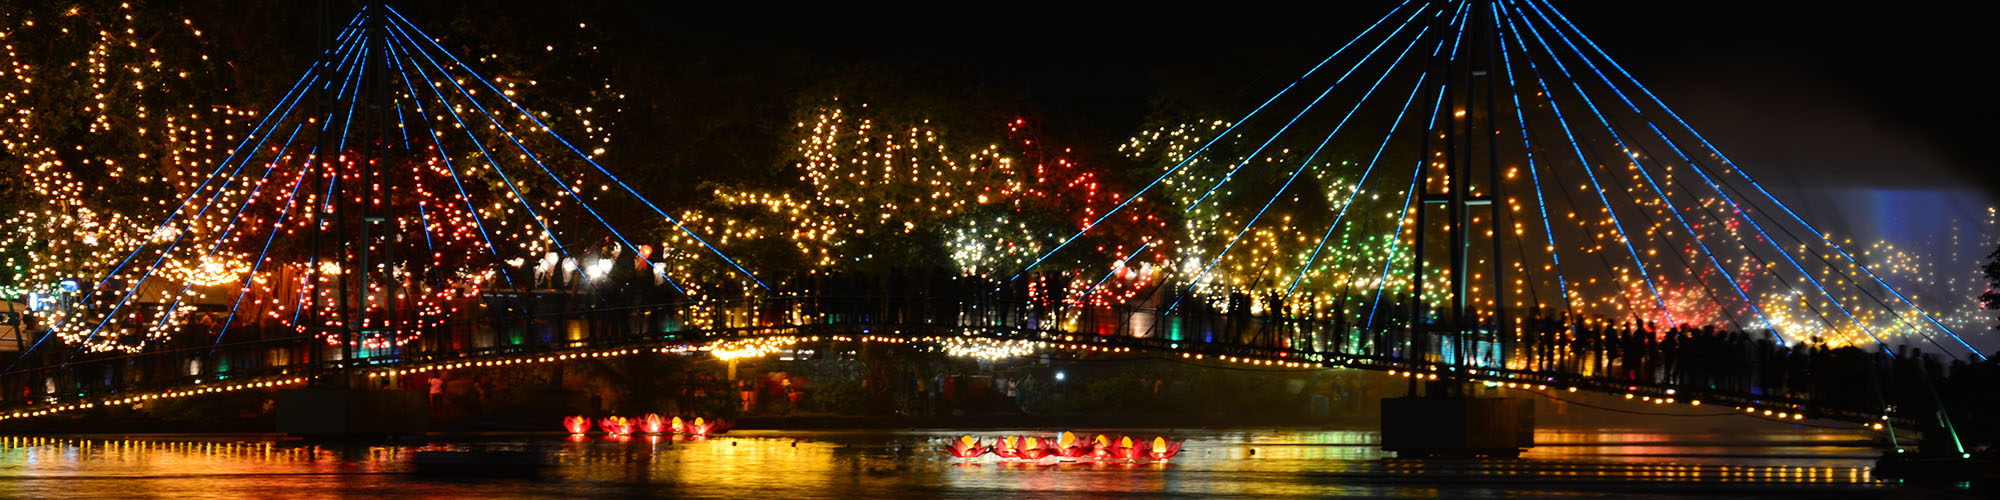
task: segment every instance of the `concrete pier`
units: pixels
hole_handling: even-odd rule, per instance
[[[1398,457],[1513,457],[1534,445],[1534,414],[1532,401],[1514,398],[1436,397],[1384,398],[1381,409],[1381,446],[1384,451],[1396,452]]]

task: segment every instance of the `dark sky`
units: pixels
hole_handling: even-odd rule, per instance
[[[1993,41],[1980,35],[1996,9],[1989,3],[1905,3],[1861,9],[1818,3],[1695,0],[1666,2],[1561,1],[1556,4],[1624,65],[1721,146],[1774,181],[1910,188],[1984,186],[1990,199],[2000,158],[1988,144],[1997,131],[1989,74]],[[756,10],[746,7],[639,7],[646,24],[669,36],[788,45],[832,53],[965,66],[1025,85],[1049,114],[1087,122],[1079,129],[1120,136],[1130,133],[1159,79],[1178,76],[1215,79],[1217,88],[1283,79],[1334,48],[1396,2],[1371,0],[1290,5],[1222,1],[1166,8],[1159,5],[1095,6],[1074,3],[961,6],[915,6]],[[1236,96],[1237,104],[1259,96]]]
[[[1977,215],[2000,199],[2000,155],[1992,148],[1996,102],[1984,96],[1997,86],[1982,75],[1995,43],[1981,35],[1995,8],[1989,3],[1860,9],[1755,1],[1750,8],[1723,2],[1662,2],[1658,8],[1640,11],[1604,6],[1602,2],[1577,2],[1565,8],[1610,51],[1629,60],[1628,67],[1751,171],[1763,177],[1780,196],[1836,230],[1867,237],[1909,240],[1919,232],[1940,232],[1948,221]]]
[[[1974,220],[2000,198],[2000,158],[1992,146],[1997,108],[1991,71],[1993,42],[1981,34],[1997,8],[1990,3],[1904,3],[1860,9],[1824,3],[1718,1],[1620,2],[1558,0],[1557,5],[1600,45],[1735,160],[1822,229],[1873,240],[1940,232],[1945,224]],[[965,67],[1029,89],[1042,117],[1078,145],[1108,147],[1137,130],[1154,93],[1182,86],[1215,95],[1217,116],[1235,116],[1370,23],[1397,2],[1372,0],[1275,5],[1250,2],[1211,2],[1171,9],[1142,5],[1108,8],[1077,3],[995,7],[843,8],[769,15],[726,7],[654,9],[649,17],[662,31],[686,37],[792,46],[825,53]],[[1921,207],[1897,200],[1926,200]]]
[[[1562,4],[1586,30],[1695,125],[1821,229],[1867,241],[1886,239],[1907,247],[1925,247],[1940,260],[1954,255],[1943,236],[1954,223],[1962,230],[2000,200],[2000,155],[1992,148],[1998,103],[1984,96],[1996,88],[1982,61],[1991,61],[1992,39],[1981,34],[1996,8],[1990,3],[1900,5],[1896,8],[1834,9],[1830,4],[1695,2],[1664,2],[1645,10],[1632,9],[1629,2],[1571,2]],[[1956,256],[1983,255],[1991,249],[1958,248]],[[1960,245],[1979,245],[1968,237]]]

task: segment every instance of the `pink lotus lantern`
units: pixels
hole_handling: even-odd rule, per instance
[[[1184,440],[1180,441],[1168,441],[1161,437],[1156,437],[1152,442],[1150,449],[1146,451],[1146,456],[1158,460],[1167,460],[1178,454],[1181,450]]]
[[[1033,461],[1048,457],[1057,455],[1057,450],[1049,440],[1027,437],[1023,439],[1019,449],[1018,454],[1021,459]]]
[[[1128,461],[1136,460],[1147,456],[1148,447],[1144,441],[1135,442],[1130,436],[1123,436],[1117,441],[1112,443],[1109,452],[1111,458]]]
[[[670,419],[668,430],[672,433],[678,434],[686,432],[686,424],[681,417],[675,416]]]
[[[633,425],[631,420],[623,417],[613,416],[599,420],[598,424],[599,428],[608,434],[618,436],[629,435],[633,429]]]
[[[691,422],[687,423],[686,428],[686,433],[695,436],[706,436],[711,433],[714,429],[716,422],[707,421],[701,417],[697,417]]]
[[[663,432],[667,429],[667,424],[666,420],[656,413],[648,413],[639,422],[639,427],[641,431],[650,434],[659,434]]]
[[[1072,461],[1091,454],[1093,447],[1090,442],[1079,439],[1071,432],[1065,431],[1058,436],[1055,446],[1055,453],[1065,461]]]
[[[591,424],[589,419],[580,415],[566,417],[563,421],[563,427],[572,434],[577,435],[585,434],[590,430]]]
[[[992,451],[995,455],[1004,459],[1013,459],[1020,458],[1019,453],[1020,438],[1013,436],[1004,436],[997,439]]]
[[[1090,456],[1092,459],[1101,460],[1111,458],[1111,451],[1112,441],[1106,434],[1099,434],[1094,436],[1091,443],[1092,449]]]
[[[976,458],[992,451],[992,447],[981,447],[978,439],[970,435],[965,435],[953,441],[944,451],[951,456],[964,459]]]

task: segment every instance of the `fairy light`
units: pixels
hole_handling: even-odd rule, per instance
[[[240,382],[209,385],[170,391],[140,393],[105,399],[82,401],[27,410],[18,410],[0,414],[0,421],[23,418],[37,417],[90,409],[102,406],[116,406],[147,403],[156,401],[177,399],[248,390],[264,390],[303,385],[306,381],[305,377],[284,377],[251,382]]]
[[[587,230],[563,222],[611,188],[575,175],[580,164],[552,164],[549,180],[519,174],[528,157],[482,146],[547,122],[578,136],[592,158],[607,155],[620,95],[603,80],[577,75],[549,81],[503,76],[490,79],[503,97],[586,88],[592,97],[553,113],[510,112],[454,63],[425,67],[410,47],[393,46],[399,126],[415,147],[409,158],[369,158],[356,143],[310,153],[273,144],[245,152],[269,177],[210,187],[201,177],[260,115],[227,107],[147,108],[157,95],[188,90],[213,75],[197,28],[184,19],[167,32],[201,56],[158,53],[164,42],[134,37],[134,26],[151,26],[122,10],[73,12],[39,23],[24,19],[0,36],[7,64],[0,82],[0,146],[16,158],[32,204],[10,216],[4,238],[14,279],[4,294],[49,296],[58,337],[88,351],[135,350],[184,330],[202,304],[237,301],[246,314],[304,333],[312,323],[373,332],[356,341],[363,348],[395,347],[471,313],[482,291],[516,275],[568,276],[573,283],[627,271],[686,286],[691,300],[751,298],[755,288],[694,250],[704,243],[678,232],[631,248],[595,241],[558,243]],[[1023,281],[1031,301],[1089,308],[1145,304],[1143,295],[1179,277],[1211,292],[1194,299],[1220,309],[1237,293],[1250,296],[1249,312],[1315,320],[1360,317],[1368,296],[1424,288],[1412,302],[1438,307],[1452,299],[1447,271],[1408,272],[1417,227],[1409,186],[1354,178],[1361,158],[1315,157],[1281,143],[1250,156],[1226,156],[1264,140],[1217,119],[1147,129],[1121,145],[1118,152],[1152,172],[1180,172],[1135,201],[1099,169],[1037,135],[1024,119],[1005,122],[1006,140],[982,146],[968,134],[835,99],[805,109],[792,131],[793,186],[714,188],[714,202],[681,211],[680,220],[724,249],[776,248],[808,277],[881,266],[895,249],[941,247],[957,274],[987,284],[1022,271],[1071,230],[1134,236],[1090,239]],[[1603,329],[1657,312],[1685,323],[1796,331],[1830,347],[1930,336],[1916,310],[1855,308],[1848,319],[1835,316],[1885,288],[1855,280],[1865,272],[1857,261],[1824,258],[1852,242],[1831,234],[1776,244],[1727,196],[1673,178],[1692,167],[1621,146],[1615,157],[1581,149],[1527,170],[1508,157],[1498,187],[1452,176],[1442,148],[1413,153],[1422,192],[1492,195],[1506,218],[1470,217],[1469,239],[1547,240],[1512,252],[1469,254],[1471,321],[1491,321],[1505,308],[1576,307],[1575,324]],[[756,358],[819,341],[926,344],[954,356],[999,360],[1049,350],[1098,353],[1121,350],[1071,338],[1030,340],[882,335],[758,337],[664,347],[649,352],[704,353],[723,360]],[[400,258],[350,270],[355,249],[322,256],[296,246],[258,252],[263,235],[291,237],[329,229],[354,206],[402,215],[383,222]],[[116,258],[185,238],[217,249],[167,254],[154,271],[167,291],[144,291],[148,304],[112,313],[114,296],[70,290],[65,282],[137,282],[141,269],[106,277]],[[1289,194],[1227,254],[1218,254],[1254,214],[1239,203],[1211,202],[1251,193],[1248,187],[1213,188],[1244,169],[1305,172],[1312,188]],[[1977,295],[1984,282],[1883,242],[1859,254],[1885,276],[1949,287],[1951,300]],[[85,109],[84,132],[118,137],[133,147],[78,153],[44,109]],[[411,182],[344,192],[346,207],[325,214],[326,194],[282,186],[367,183],[365,172],[388,172]],[[1184,359],[1275,368],[1312,368],[1328,358],[1180,353]],[[1295,229],[1321,213],[1354,210],[1324,259],[1312,258],[1319,235]],[[1982,323],[1978,305],[1910,295],[1956,329]],[[425,366],[432,369],[626,355],[648,350],[628,349]],[[370,275],[353,316],[336,310],[343,273]],[[1556,96],[1523,85],[1516,116],[1554,113]],[[682,321],[691,330],[723,324],[744,312],[695,307]],[[55,57],[14,42],[25,33],[79,44]],[[1734,285],[1763,316],[1755,322],[1713,291]],[[220,200],[214,213],[178,213],[173,201],[198,196]],[[1556,268],[1556,253],[1605,262],[1601,271]],[[1750,250],[1767,243],[1796,265],[1789,271]],[[477,63],[510,67],[528,62],[492,50]],[[1529,45],[1513,32],[1525,75],[1536,70]],[[1990,207],[1980,236],[1989,247],[2000,240]],[[188,219],[155,232],[144,225],[171,212]],[[545,45],[545,50],[589,58],[597,48]],[[523,149],[554,149],[548,140],[522,133]],[[502,109],[491,122],[459,118],[481,109]],[[793,325],[826,319],[815,313],[788,311]],[[1677,259],[1702,258],[1712,247],[1715,271]],[[1498,290],[1488,281],[1491,263],[1508,272]],[[129,315],[113,322],[100,334],[93,326],[106,314]],[[1475,118],[1477,111],[1445,109],[1446,120]],[[1073,331],[1082,314],[1070,313],[1055,322]],[[58,85],[85,89],[67,97],[48,91]],[[1439,374],[1404,371],[1402,377],[1436,379]]]
[[[405,344],[424,330],[464,315],[482,289],[499,279],[505,257],[543,254],[548,243],[515,211],[525,202],[547,212],[565,214],[577,205],[551,196],[486,205],[485,192],[449,188],[457,175],[440,160],[467,164],[464,180],[476,187],[494,183],[499,166],[450,141],[423,146],[421,130],[453,130],[442,109],[468,109],[477,92],[418,111],[422,96],[443,82],[418,77],[406,87],[375,97],[395,102],[399,135],[417,143],[411,158],[386,161],[362,153],[368,146],[352,140],[328,145],[337,149],[298,148],[283,134],[347,136],[343,117],[292,115],[258,134],[257,147],[235,152],[251,124],[262,125],[259,113],[203,104],[160,107],[162,102],[200,102],[201,90],[229,86],[215,83],[220,63],[203,54],[202,29],[187,19],[154,20],[128,5],[106,10],[78,7],[37,23],[36,15],[0,30],[0,147],[23,162],[19,168],[33,202],[8,217],[3,244],[12,279],[0,294],[18,297],[34,293],[42,323],[56,325],[55,335],[87,352],[137,351],[176,334],[220,334],[226,325],[197,326],[195,312],[201,304],[230,306],[229,318],[278,324],[300,333],[319,323],[369,331],[356,345],[374,349]],[[529,93],[589,96],[569,103],[575,106],[540,120],[592,145],[592,155],[607,154],[610,119],[624,96],[587,72],[563,71],[556,79],[498,78],[493,82],[515,98]],[[351,316],[339,314],[336,298],[343,269],[335,263],[353,260],[360,246],[321,255],[302,244],[269,244],[332,229],[343,211],[359,208],[396,215],[374,230],[397,249],[376,244],[361,309]],[[563,63],[573,66],[596,55],[587,32],[548,46],[574,55]],[[231,182],[207,182],[225,156],[258,173]],[[547,63],[550,58],[479,57],[479,62],[509,69]],[[339,182],[351,198],[327,199],[333,192],[293,187]],[[337,55],[342,64],[358,63],[358,45],[348,38]],[[363,171],[402,176],[406,181],[365,185]],[[88,151],[64,127],[76,122],[92,137]],[[86,109],[83,121],[44,111],[49,109]],[[175,221],[155,233],[148,226],[180,210]],[[554,149],[553,140],[521,137],[531,147]],[[502,117],[523,128],[535,120],[522,113]],[[122,260],[136,261],[114,275],[105,274]],[[604,260],[618,256],[613,250],[582,257]],[[26,36],[60,43],[18,44]],[[395,59],[393,68],[411,75],[409,64]],[[319,76],[340,84],[340,69]],[[363,99],[358,84],[343,99]],[[392,48],[389,55],[409,55],[406,48]],[[181,200],[213,200],[176,207]]]
[[[742,247],[767,242],[790,247],[808,275],[826,273],[873,258],[877,248],[923,244],[913,239],[937,234],[958,272],[966,276],[992,278],[1017,272],[1043,252],[1048,234],[1082,228],[1108,208],[1123,201],[1094,170],[1069,158],[1069,149],[1058,150],[1037,137],[1025,119],[1005,123],[1010,142],[979,147],[961,145],[924,119],[911,123],[888,122],[867,106],[844,107],[838,98],[812,109],[810,120],[795,123],[795,154],[801,189],[793,191],[722,188],[713,193],[726,211],[688,210],[679,216],[697,232],[717,235],[717,245]],[[1119,280],[1082,296],[1090,283],[1074,283],[1059,296],[1065,300],[1102,306],[1127,301],[1142,289],[1165,253],[1155,250],[1150,257],[1122,267]],[[1164,229],[1165,220],[1137,209],[1104,226]],[[1098,269],[1137,250],[1136,246],[1104,246]],[[670,271],[679,275],[694,267],[677,258]],[[693,243],[676,234],[663,243],[668,247]]]
[[[206,55],[207,42],[198,26],[185,19],[164,19],[129,3],[115,6],[70,7],[56,15],[31,8],[0,29],[0,151],[17,160],[9,165],[23,186],[21,209],[5,216],[6,231],[0,233],[0,247],[27,251],[9,252],[4,266],[11,276],[0,293],[12,298],[36,293],[49,307],[44,316],[58,321],[73,309],[99,306],[96,302],[62,286],[62,282],[96,283],[119,257],[158,238],[144,225],[165,215],[221,158],[215,152],[235,143],[244,126],[255,121],[258,113],[218,103],[218,64]],[[176,262],[168,273],[209,284],[234,265],[224,262]],[[88,350],[132,349],[109,336],[82,347]],[[81,338],[65,332],[63,339],[74,343]]]

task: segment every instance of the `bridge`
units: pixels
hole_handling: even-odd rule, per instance
[[[1820,418],[1875,424],[1890,414],[1879,399],[1854,400],[1852,376],[1871,389],[1874,358],[1817,359],[1779,371],[1830,374],[1794,381],[1728,368],[1758,362],[1750,345],[1729,345],[1747,355],[1700,364],[1695,358],[1677,360],[1658,350],[1619,351],[1614,345],[1653,336],[1654,332],[1614,332],[1589,344],[1607,347],[1595,352],[1566,349],[1569,345],[1502,340],[1488,332],[1429,337],[1429,348],[1415,349],[1416,336],[1408,330],[1365,330],[1321,320],[1189,310],[1166,314],[1154,307],[1066,309],[1056,305],[973,296],[812,296],[598,308],[585,312],[497,314],[481,323],[442,325],[424,339],[393,348],[363,350],[345,362],[312,336],[290,336],[108,356],[10,372],[7,379],[11,418],[228,391],[298,386],[337,373],[357,373],[374,380],[445,370],[657,353],[704,352],[727,359],[760,356],[791,348],[840,353],[863,343],[909,344],[965,356],[1002,357],[1054,351],[1084,357],[1124,357],[1146,354],[1273,370],[1341,367],[1383,371],[1415,380],[1459,379],[1522,390],[1624,394],[1667,404],[1720,406],[1775,419]],[[1144,337],[1131,335],[1148,324],[1165,324],[1167,333]],[[1670,337],[1689,342],[1704,335],[1714,334],[1689,331]],[[1461,345],[1465,355],[1450,356]]]
[[[1126,147],[1129,157],[1155,167],[1124,187],[1111,175],[1045,179],[1075,166],[929,158],[894,131],[870,143],[869,125],[828,109],[801,150],[805,196],[718,191],[717,198],[774,215],[790,227],[745,227],[728,211],[659,203],[597,161],[593,145],[557,132],[577,126],[514,99],[532,78],[484,74],[392,8],[371,5],[353,17],[314,64],[205,177],[196,172],[162,219],[135,232],[91,270],[38,285],[21,352],[0,375],[0,421],[229,391],[374,383],[421,372],[657,353],[742,357],[800,348],[836,353],[862,343],[891,343],[967,356],[1167,357],[1274,370],[1354,367],[1419,380],[1529,391],[1610,393],[1655,404],[1715,406],[1775,420],[1821,419],[1950,429],[1949,412],[1932,387],[1944,376],[1925,359],[1985,360],[1961,335],[1767,191],[1544,0],[1405,0],[1241,117],[1152,130]],[[951,261],[853,265],[828,255],[867,234],[947,235]]]

